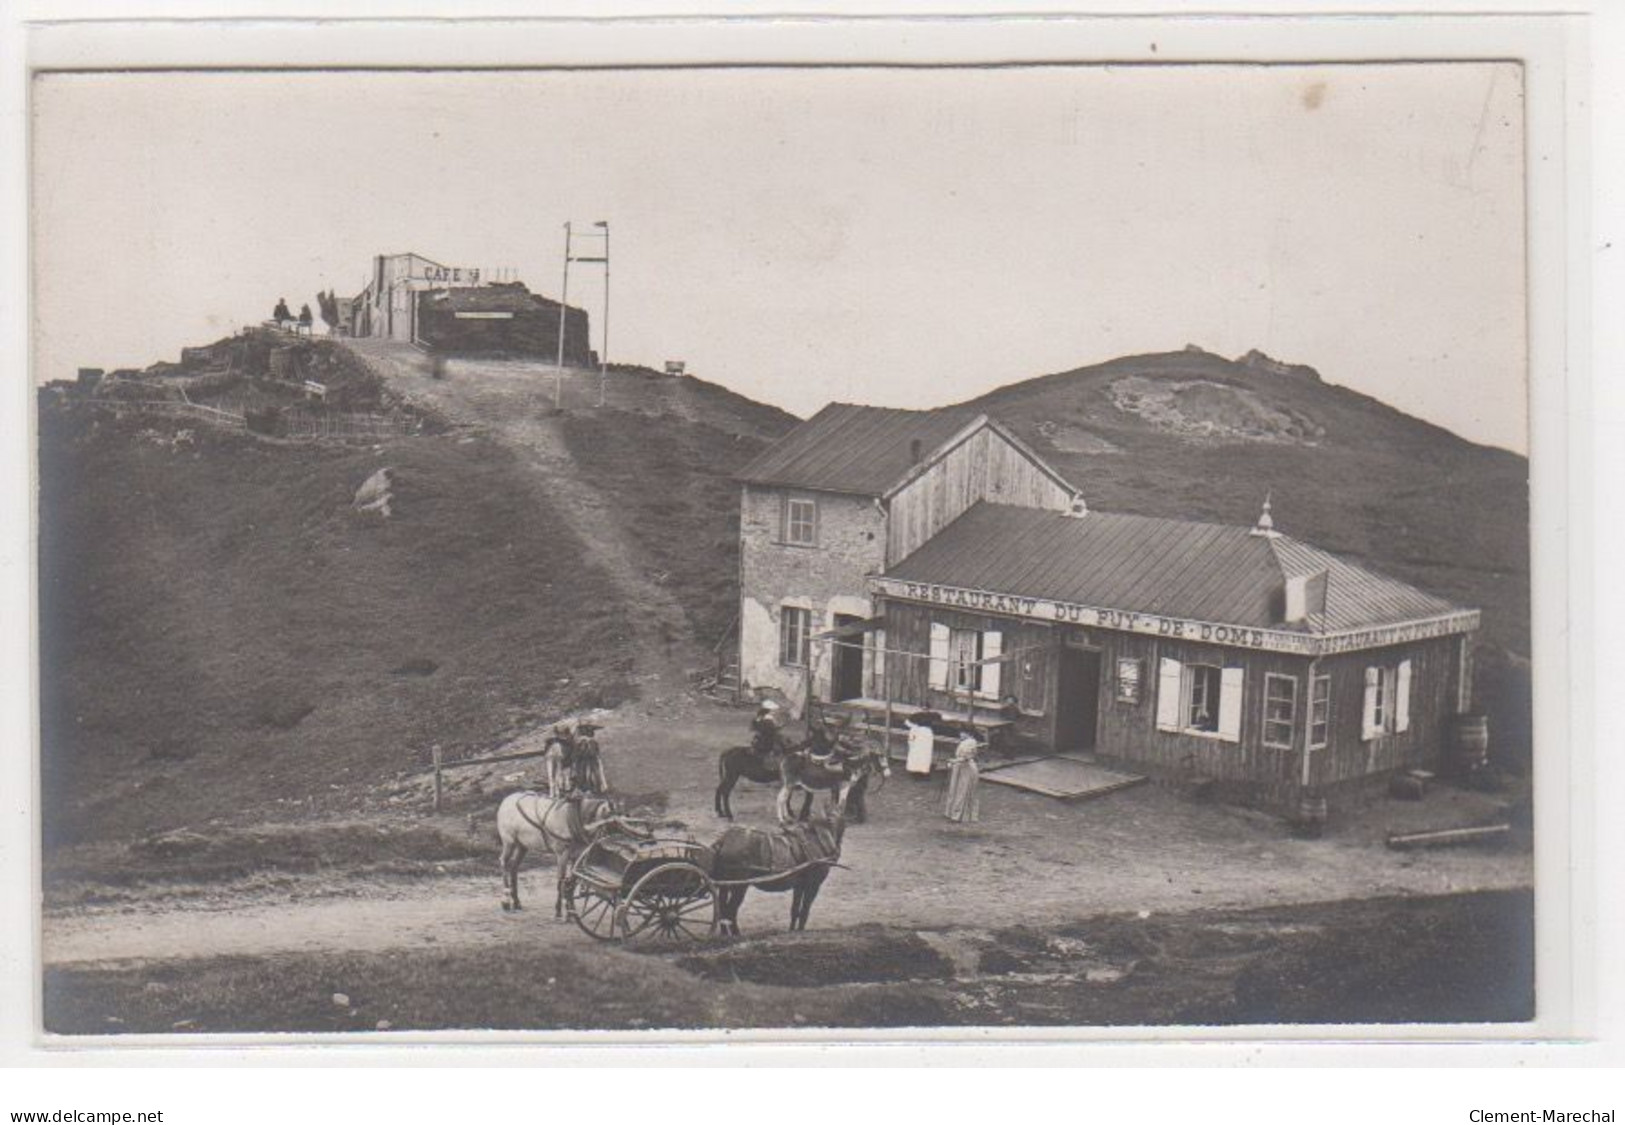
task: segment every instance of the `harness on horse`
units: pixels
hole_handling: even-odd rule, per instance
[[[546,827],[544,820],[533,815],[527,808],[523,801],[515,803],[514,807],[520,818],[539,832],[546,839],[557,840],[567,844],[586,838],[586,826],[581,807],[581,800],[578,796],[571,799],[547,798],[554,801],[556,805],[563,805],[566,811],[566,824],[569,835],[561,838]],[[538,800],[542,799],[540,794],[529,794]]]

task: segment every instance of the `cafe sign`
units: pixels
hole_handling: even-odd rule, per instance
[[[421,278],[432,283],[447,285],[467,285],[472,286],[480,284],[482,271],[478,268],[448,267],[433,264],[425,264]]]
[[[915,602],[1079,627],[1092,627],[1192,642],[1310,656],[1414,641],[1477,629],[1480,613],[1468,610],[1414,622],[1320,635],[1219,623],[949,586],[881,577],[870,580],[879,595]]]

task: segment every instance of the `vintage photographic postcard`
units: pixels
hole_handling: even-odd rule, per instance
[[[316,38],[314,46],[190,41],[77,55],[42,31],[27,88],[33,470],[37,475],[37,1029],[49,1044],[200,1043],[284,1031],[387,1045],[396,1037],[929,1037],[963,1034],[1174,1038],[1524,1038],[1573,1026],[1565,877],[1534,862],[1571,829],[1535,810],[1564,804],[1576,752],[1531,705],[1541,676],[1562,675],[1529,546],[1552,511],[1530,497],[1531,455],[1566,423],[1537,325],[1555,315],[1531,264],[1562,256],[1531,204],[1563,195],[1539,164],[1564,108],[1549,52],[1536,67],[1513,35],[1417,58],[1386,25],[1337,41],[1299,29],[1263,51],[1187,23],[950,27],[927,50],[880,20],[837,50],[815,30],[585,24],[557,40],[475,23],[442,39]]]

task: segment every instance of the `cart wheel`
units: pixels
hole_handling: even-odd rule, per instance
[[[607,941],[613,939],[617,912],[617,896],[612,894],[606,895],[593,885],[573,876],[567,881],[565,890],[566,906],[569,915],[583,932],[600,941]]]
[[[714,886],[704,871],[694,865],[679,862],[665,864],[648,872],[634,884],[617,912],[619,933],[623,940],[640,944],[666,944],[699,940],[714,933],[718,922],[718,904]]]

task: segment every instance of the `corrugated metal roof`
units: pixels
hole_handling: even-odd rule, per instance
[[[891,578],[1224,624],[1322,633],[1439,616],[1459,608],[1395,579],[1386,578],[1290,538],[1253,535],[1248,528],[1103,512],[1074,517],[1054,512],[983,503],[976,505],[888,573]],[[1306,624],[1283,626],[1285,576],[1329,570],[1328,612]]]
[[[977,417],[974,411],[918,411],[832,403],[749,463],[736,476],[747,483],[796,487],[879,497],[912,467],[912,444],[918,440],[922,456],[928,456]]]
[[[1315,632],[1334,632],[1371,625],[1424,618],[1452,612],[1462,608],[1399,580],[1382,575],[1308,544],[1284,536],[1271,541],[1285,575],[1311,577],[1324,570],[1328,575],[1325,615],[1314,618]]]

